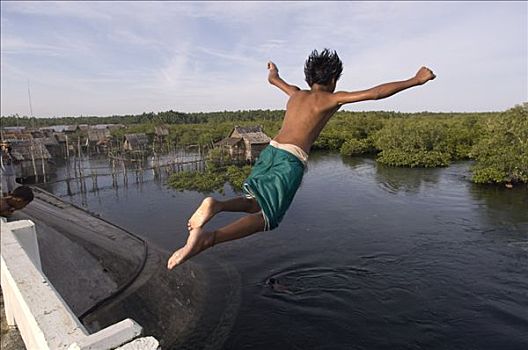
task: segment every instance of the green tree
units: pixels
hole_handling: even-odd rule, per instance
[[[452,159],[447,146],[447,129],[446,125],[443,121],[439,120],[417,118],[401,119],[399,118],[386,120],[385,126],[374,135],[374,143],[377,149],[381,151],[378,155],[377,161],[383,164],[395,166],[422,167],[426,167],[447,166]]]
[[[521,182],[528,183],[528,104],[519,105],[501,114],[487,118],[483,124],[482,129],[482,136],[472,149],[473,156],[476,160],[476,164],[473,168],[473,181],[477,183],[490,183]]]

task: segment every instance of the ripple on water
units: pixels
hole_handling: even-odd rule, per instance
[[[267,296],[273,297],[279,294],[288,296],[288,301],[296,303],[308,299],[325,299],[326,304],[328,297],[333,298],[339,301],[341,294],[350,294],[352,291],[360,289],[364,284],[361,280],[369,279],[375,274],[371,269],[357,266],[345,266],[343,267],[310,267],[287,270],[280,273],[269,276],[266,280],[265,285],[267,290],[273,292]]]

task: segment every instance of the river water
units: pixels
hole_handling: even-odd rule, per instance
[[[278,229],[214,247],[188,262],[211,272],[211,303],[204,307],[204,315],[220,313],[220,317],[203,317],[194,336],[183,340],[178,349],[212,348],[236,349],[528,349],[528,191],[525,186],[512,189],[474,185],[469,180],[470,162],[457,163],[447,168],[425,169],[385,168],[369,158],[344,158],[334,153],[313,153],[302,184],[292,205]],[[115,189],[110,176],[98,176],[96,192],[92,178],[86,181],[87,192],[81,193],[78,183],[53,182],[43,187],[48,190],[148,239],[168,252],[177,248],[187,240],[186,222],[205,195],[197,192],[172,190],[164,184],[166,177],[156,178],[148,171],[140,182],[130,171],[128,185],[120,178]],[[211,227],[226,224],[242,214],[222,213],[207,225]],[[108,174],[108,161],[91,160],[89,166]],[[224,193],[213,193],[214,198],[223,199],[235,195],[227,184]],[[59,177],[64,174],[65,169],[59,169]]]

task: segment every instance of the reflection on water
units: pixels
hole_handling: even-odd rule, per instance
[[[470,194],[475,201],[481,203],[482,207],[486,209],[487,214],[485,219],[490,220],[499,225],[517,225],[528,222],[528,211],[521,208],[528,208],[528,186],[518,186],[512,190],[502,186],[487,186],[471,185]],[[524,227],[525,232],[528,232],[528,227]],[[519,229],[523,228],[519,225]]]
[[[227,279],[213,278],[212,292],[237,289],[236,297],[212,294],[204,309],[225,315],[219,318],[204,317],[191,334],[216,334],[214,342],[208,342],[206,348],[246,349],[528,349],[528,273],[528,207],[526,187],[510,189],[474,185],[468,181],[470,162],[457,163],[447,168],[427,169],[386,168],[367,158],[342,158],[339,154],[313,153],[302,185],[290,209],[278,229],[220,245],[192,259],[214,275],[217,264],[229,272]],[[198,193],[173,191],[164,185],[165,178],[159,179],[146,171],[142,181],[137,181],[131,173],[127,187],[120,178],[118,188],[112,187],[112,177],[99,176],[96,191],[81,193],[74,183],[68,191],[64,182],[47,184],[49,190],[89,209],[169,250],[173,250],[186,240],[186,221],[204,197]],[[225,225],[242,214],[222,213],[208,223],[208,228]],[[189,338],[184,341],[186,348],[204,348],[202,340]],[[225,195],[213,193],[216,198],[224,199],[235,194],[226,186]]]
[[[335,267],[331,268],[325,267],[307,267],[303,269],[296,269],[288,271],[284,271],[267,279],[267,283],[273,291],[297,296],[302,295],[314,295],[318,296],[322,293],[337,293],[341,291],[349,291],[351,287],[350,285],[351,275],[367,275],[372,273],[369,269],[356,267]]]
[[[394,168],[376,163],[376,180],[379,182],[380,186],[390,193],[395,193],[400,191],[417,193],[423,188],[433,186],[439,182],[440,173],[437,169],[415,168],[408,169],[404,168]],[[408,176],[410,172],[412,172],[412,176]]]

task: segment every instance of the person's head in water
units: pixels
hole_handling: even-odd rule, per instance
[[[328,87],[333,91],[335,89],[335,85],[342,73],[343,67],[342,63],[336,51],[332,51],[325,49],[320,53],[316,50],[312,51],[305,63],[304,71],[305,73],[305,80],[311,88],[315,84],[322,85]]]
[[[6,217],[11,216],[15,210],[19,210],[24,208],[26,206],[33,200],[34,196],[32,191],[30,187],[24,186],[19,186],[10,193],[2,197],[1,202],[0,211],[0,215]]]

